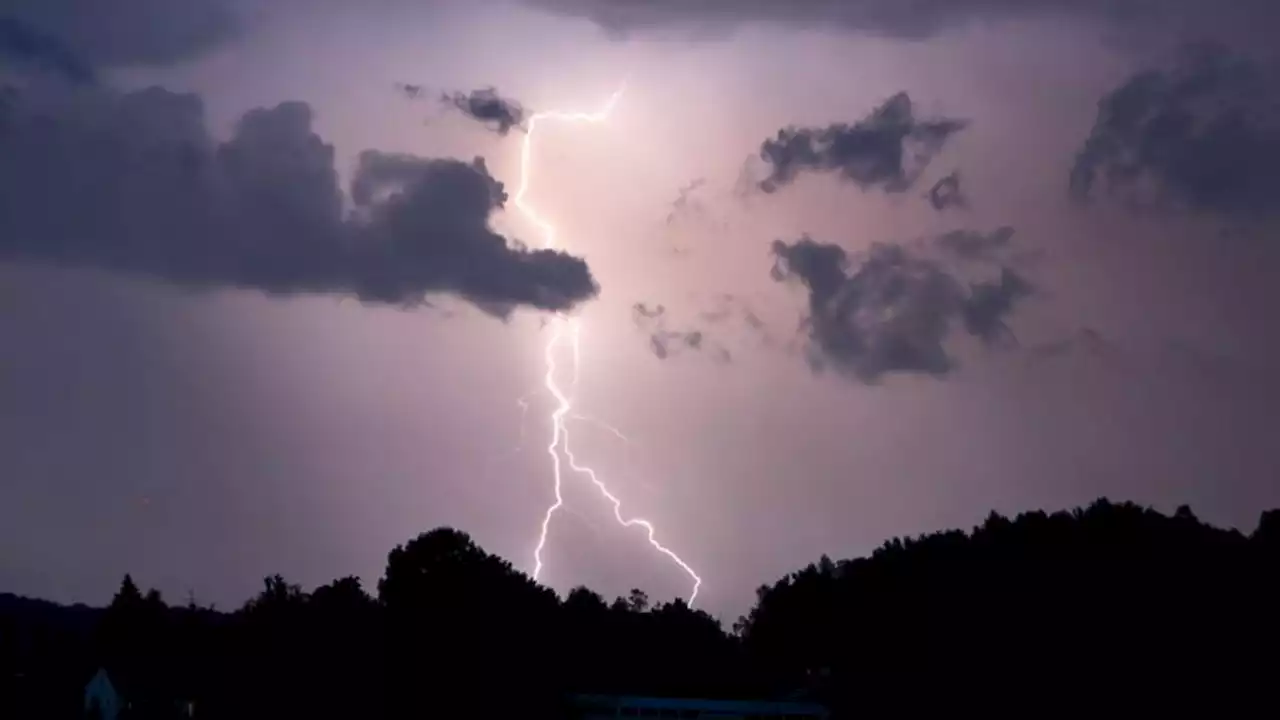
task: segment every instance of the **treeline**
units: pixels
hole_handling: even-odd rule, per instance
[[[1198,705],[1215,716],[1263,713],[1275,703],[1263,693],[1276,683],[1280,614],[1280,512],[1268,512],[1250,535],[1205,525],[1183,507],[1171,517],[1139,506],[1101,501],[1071,512],[1027,513],[1011,520],[994,514],[971,532],[952,531],[888,542],[866,558],[835,562],[826,558],[758,590],[755,606],[730,629],[680,601],[652,604],[640,590],[611,602],[582,587],[562,599],[451,528],[428,532],[391,551],[384,575],[371,594],[354,578],[339,579],[309,593],[275,575],[242,609],[227,614],[191,605],[171,607],[154,591],[143,593],[128,577],[106,609],[62,608],[37,601],[0,598],[0,717],[82,717],[83,685],[98,667],[105,667],[131,704],[131,717],[169,717],[186,705],[202,718],[407,717],[563,717],[568,693],[613,693],[754,698],[804,695],[828,703],[836,717],[900,717],[935,711],[973,710],[990,715],[1186,711]]]

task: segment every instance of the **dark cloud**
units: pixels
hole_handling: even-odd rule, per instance
[[[697,0],[645,0],[525,0],[532,5],[561,14],[586,18],[615,35],[656,30],[686,29],[705,34],[723,31],[745,23],[762,23],[837,29],[908,39],[924,39],[944,31],[978,23],[1034,19],[1087,21],[1128,32],[1131,43],[1134,36],[1149,33],[1207,33],[1264,39],[1280,24],[1280,6],[1272,0],[1159,0],[913,0]]]
[[[0,137],[0,260],[89,267],[151,276],[187,286],[235,286],[275,293],[317,292],[350,293],[371,301],[413,305],[436,293],[454,294],[502,316],[518,305],[558,311],[595,295],[597,287],[584,261],[557,251],[526,251],[490,229],[489,218],[507,200],[502,184],[490,176],[482,160],[430,159],[368,151],[359,156],[347,210],[334,165],[334,149],[312,131],[312,110],[304,103],[290,102],[245,113],[228,142],[217,142],[208,134],[200,97],[153,88],[124,94],[98,89],[38,96],[24,91],[10,107]]]
[[[955,368],[955,361],[945,345],[953,327],[959,325],[970,334],[989,345],[1010,336],[1005,320],[1031,290],[1031,284],[1008,268],[1002,268],[999,280],[965,284],[940,262],[896,244],[875,244],[854,267],[843,248],[804,237],[793,242],[775,241],[773,277],[778,280],[799,280],[809,292],[809,312],[804,324],[808,336],[810,364],[816,369],[831,367],[862,382],[875,382],[888,373],[918,373],[941,376]]]
[[[632,309],[633,321],[637,327],[647,334],[651,351],[658,359],[666,359],[679,351],[707,351],[718,362],[728,362],[732,359],[729,351],[718,344],[709,341],[705,332],[697,329],[673,330],[669,328],[666,309],[662,304],[652,305],[640,302],[634,304]]]
[[[968,200],[962,191],[959,171],[954,171],[939,180],[931,187],[926,196],[931,205],[935,210],[942,211],[954,208],[963,209],[968,207]]]
[[[427,91],[425,86],[420,84],[406,83],[397,83],[395,86],[396,91],[403,95],[410,100],[416,100],[422,98]]]
[[[166,65],[192,59],[237,36],[243,28],[231,0],[16,0],[6,0],[2,14],[31,28],[39,28],[42,35],[57,39],[60,46],[69,48],[89,66]]]
[[[1186,47],[1169,69],[1142,71],[1101,99],[1093,131],[1078,154],[1069,176],[1070,195],[1082,201],[1100,194],[1113,194],[1138,206],[1166,209],[1179,208],[1225,214],[1273,213],[1280,195],[1280,83],[1270,69],[1216,46]]]
[[[367,151],[361,154],[352,187],[352,197],[360,214],[354,224],[360,245],[372,245],[376,252],[360,252],[364,279],[356,288],[361,297],[397,303],[416,299],[426,292],[445,292],[460,296],[495,314],[504,315],[516,304],[548,310],[564,310],[595,295],[598,288],[585,262],[560,251],[545,249],[530,250],[491,231],[487,219],[508,199],[501,183],[490,176],[480,157],[469,164],[450,159],[429,159]]]
[[[963,306],[962,314],[966,331],[990,345],[1014,338],[1004,319],[1012,313],[1017,302],[1031,293],[1034,288],[1025,278],[1010,268],[1004,266],[997,281],[981,281],[970,284],[969,295]]]
[[[65,79],[78,83],[93,83],[96,76],[91,66],[55,37],[18,19],[10,17],[0,17],[0,68],[6,63],[13,63],[26,68],[33,68],[51,72]]]
[[[851,125],[840,123],[823,128],[785,128],[763,143],[759,155],[769,167],[769,175],[757,185],[767,193],[793,182],[801,172],[834,172],[865,190],[879,189],[889,193],[900,193],[910,188],[933,158],[953,135],[966,127],[966,121],[950,118],[916,119],[911,98],[905,93],[898,93],[873,110],[867,117]]]
[[[466,115],[489,126],[500,135],[505,135],[514,127],[521,126],[526,116],[526,111],[518,102],[501,96],[494,87],[477,89],[467,93],[456,92],[451,94],[446,93],[441,96],[442,102],[457,109]]]
[[[1002,226],[988,233],[965,229],[949,231],[934,238],[934,243],[938,249],[951,256],[962,260],[995,262],[1010,247],[1015,231],[1011,226]]]

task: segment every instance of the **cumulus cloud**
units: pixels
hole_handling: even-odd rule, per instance
[[[843,248],[804,236],[793,242],[775,241],[772,247],[775,263],[772,272],[774,279],[799,281],[808,291],[808,315],[804,321],[810,365],[816,370],[830,367],[853,379],[872,383],[891,373],[913,373],[943,376],[957,365],[946,344],[955,326],[989,345],[1012,337],[1005,322],[1020,300],[1032,291],[1030,283],[1008,267],[1001,267],[999,279],[970,283],[962,281],[940,261],[897,244],[875,244],[855,264]]]
[[[1254,214],[1274,211],[1280,191],[1280,86],[1269,69],[1217,46],[1200,45],[1184,49],[1170,68],[1139,72],[1100,100],[1094,128],[1077,156],[1069,177],[1070,194],[1081,201],[1103,194],[1113,194],[1140,205],[1230,214]]]
[[[6,64],[15,64],[24,69],[35,69],[51,72],[64,79],[79,83],[92,83],[96,79],[93,68],[57,38],[21,20],[10,17],[0,17],[0,69]]]
[[[954,171],[939,180],[931,187],[926,196],[932,207],[939,212],[954,208],[962,209],[968,207],[968,200],[962,191],[959,171]]]
[[[612,34],[619,35],[656,30],[687,29],[703,33],[720,31],[751,22],[843,30],[908,39],[924,39],[945,31],[983,22],[1039,19],[1054,20],[1079,20],[1125,31],[1129,37],[1154,32],[1190,32],[1250,37],[1265,41],[1280,21],[1280,6],[1272,0],[1160,0],[974,0],[752,0],[646,0],[524,0],[534,6],[560,14],[586,18]]]
[[[141,65],[168,65],[195,58],[236,37],[243,28],[232,0],[94,0],[5,0],[3,13],[10,20],[38,30],[41,35],[56,39],[60,46],[70,48],[90,66]]]
[[[207,131],[200,97],[156,88],[126,93],[97,89],[41,95],[31,88],[9,103],[0,136],[0,260],[89,267],[150,276],[186,286],[234,286],[274,293],[348,293],[370,301],[413,305],[438,292],[459,296],[499,316],[519,306],[559,311],[594,296],[598,289],[584,261],[558,251],[529,251],[491,230],[488,219],[507,200],[502,184],[489,175],[483,160],[430,159],[368,151],[359,156],[348,199],[339,186],[333,147],[312,131],[312,110],[304,103],[290,102],[245,113],[229,141],[217,142]]]
[[[787,127],[762,144],[759,154],[768,166],[768,176],[757,184],[762,191],[771,192],[791,183],[803,172],[835,173],[865,190],[878,189],[888,193],[901,193],[910,188],[951,137],[966,127],[966,121],[952,118],[920,119],[916,117],[911,98],[904,92],[892,96],[863,119],[853,124],[838,123],[822,128]]]
[[[464,93],[458,92],[442,94],[441,102],[488,126],[500,135],[506,135],[514,127],[521,126],[526,116],[526,111],[517,101],[501,96],[493,86]]]

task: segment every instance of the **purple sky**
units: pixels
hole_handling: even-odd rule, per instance
[[[975,524],[988,512],[1065,507],[1105,495],[1170,509],[1187,502],[1207,521],[1252,529],[1260,510],[1278,505],[1275,324],[1280,143],[1280,87],[1265,39],[1280,27],[1280,14],[1266,1],[953,0],[907,4],[881,0],[408,2],[201,0],[177,7],[157,0],[119,0],[110,18],[95,17],[91,0],[18,0],[0,21],[0,174],[0,590],[103,603],[126,571],[171,596],[237,606],[272,572],[309,586],[352,572],[373,583],[391,546],[439,524],[461,528],[526,571],[552,489],[547,446],[553,400],[544,393],[516,402],[541,383],[548,308],[572,306],[584,325],[576,410],[624,430],[630,444],[591,422],[570,421],[577,453],[704,578],[699,604],[729,621],[748,607],[755,587],[821,555],[863,555],[889,536]],[[639,585],[657,598],[688,594],[689,579],[634,531],[621,529],[582,477],[568,476],[540,578],[562,592],[579,583],[613,595]],[[515,195],[523,131],[497,134],[438,98],[491,86],[529,110],[598,108],[625,78],[628,89],[605,124],[540,128],[530,200],[558,227],[563,255],[508,248],[501,237],[541,245],[535,227],[488,196],[496,180]],[[936,210],[927,192],[955,170],[964,202]],[[1032,289],[992,306],[1002,266]],[[912,122],[874,113],[908,94]],[[792,127],[785,160],[760,148]],[[358,180],[394,196],[334,193]],[[1194,55],[1186,42],[1221,42],[1222,56]],[[637,316],[634,304],[664,308],[660,319]],[[137,93],[153,84],[190,97]]]

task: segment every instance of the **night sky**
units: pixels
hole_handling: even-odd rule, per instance
[[[1280,203],[1280,5],[1270,0],[511,0],[185,0],[7,0],[0,20],[0,589],[63,601],[106,602],[126,571],[171,598],[236,607],[276,571],[308,587],[351,573],[376,581],[390,547],[434,526],[456,526],[527,572],[552,488],[543,348],[558,311],[581,321],[581,364],[569,424],[576,453],[704,579],[697,604],[726,619],[747,609],[756,587],[820,556],[861,556],[891,536],[975,525],[990,511],[1066,508],[1104,495],[1170,510],[1185,502],[1210,523],[1252,529],[1261,510],[1278,505]],[[585,478],[568,473],[539,579],[562,591],[584,583],[609,596],[640,586],[657,599],[690,593],[689,576],[647,544],[642,530],[621,528]],[[513,205],[528,118],[547,109],[594,111],[626,83],[607,122],[539,126],[528,199],[559,231],[555,250]]]

